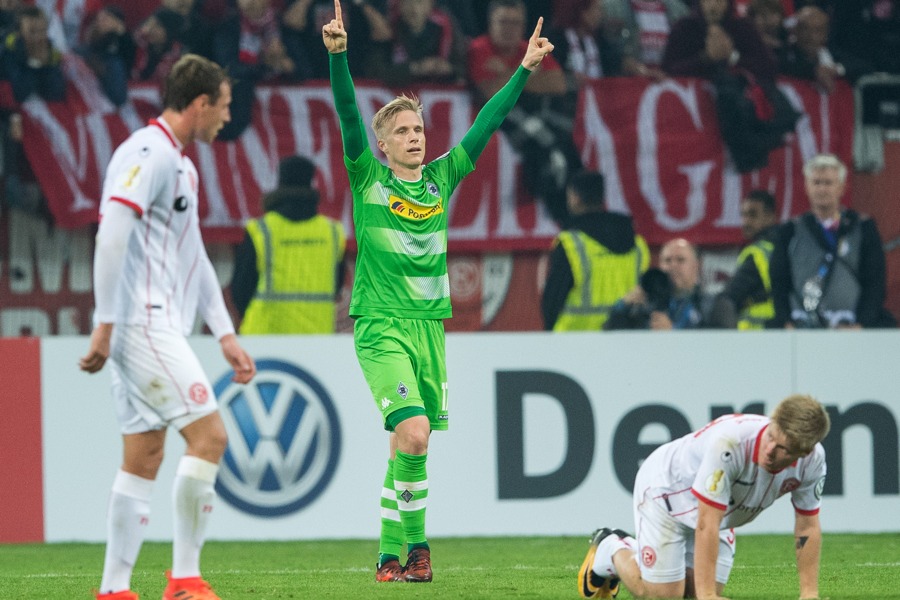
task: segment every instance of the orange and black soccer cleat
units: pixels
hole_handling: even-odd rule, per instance
[[[170,571],[166,571],[166,575],[168,583],[164,592],[162,600],[222,600],[212,590],[208,582],[199,577],[177,578],[179,579],[172,578]]]
[[[377,564],[375,578],[376,582],[405,582],[406,580],[403,567],[400,564],[398,560],[389,560],[382,564]]]
[[[431,582],[433,578],[430,556],[430,550],[425,548],[416,548],[409,553],[407,563],[405,567],[405,577],[407,582]]]

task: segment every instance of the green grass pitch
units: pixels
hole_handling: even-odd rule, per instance
[[[377,584],[373,579],[377,542],[370,540],[275,542],[208,542],[203,555],[204,576],[224,600],[261,600],[343,598],[427,598],[432,599],[577,598],[576,575],[587,549],[588,531],[581,537],[467,538],[439,538],[431,540],[435,578],[432,584]],[[0,545],[0,600],[67,600],[92,599],[91,590],[99,585],[104,549],[102,544],[56,543],[50,544]],[[820,597],[839,600],[900,598],[900,534],[889,534],[827,534],[824,541],[820,581]],[[791,535],[738,535],[736,563],[725,595],[734,599],[796,600],[798,592]],[[144,544],[132,584],[143,600],[159,600],[164,586],[164,572],[170,561],[170,544],[150,542]],[[624,590],[617,598],[624,600],[632,597]]]

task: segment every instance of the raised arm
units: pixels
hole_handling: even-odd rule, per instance
[[[347,59],[347,35],[343,24],[340,0],[335,0],[335,18],[323,26],[322,32],[324,44],[329,53],[330,77],[334,100],[340,123],[345,155],[352,160],[357,160],[367,146],[365,126],[356,103],[354,87]]]
[[[492,135],[515,104],[530,74],[541,62],[546,55],[553,51],[554,47],[547,38],[540,36],[544,18],[540,17],[531,37],[521,65],[506,84],[488,100],[479,112],[472,126],[463,138],[461,144],[473,162],[477,160]]]

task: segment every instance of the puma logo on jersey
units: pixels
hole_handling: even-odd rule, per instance
[[[443,213],[443,204],[440,198],[434,206],[422,206],[396,196],[391,195],[389,199],[390,207],[391,212],[406,219],[419,221],[424,220]]]

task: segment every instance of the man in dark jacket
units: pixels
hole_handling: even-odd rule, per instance
[[[779,232],[771,260],[772,291],[775,308],[774,327],[828,328],[863,328],[896,326],[896,321],[883,307],[886,294],[886,263],[880,235],[872,219],[840,205],[846,182],[847,168],[835,155],[820,154],[809,160],[803,168],[811,210],[784,224]]]
[[[571,177],[566,190],[568,209],[571,215],[568,226],[556,239],[550,258],[550,264],[541,304],[545,329],[558,331],[577,330],[601,331],[614,302],[636,286],[641,275],[649,267],[650,253],[644,238],[635,234],[630,216],[605,211],[604,180],[600,173],[581,171]]]

